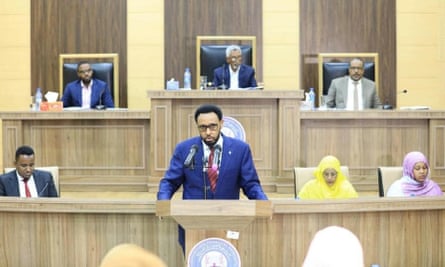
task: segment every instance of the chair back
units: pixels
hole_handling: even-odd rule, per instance
[[[196,75],[196,88],[199,88],[200,84],[200,76],[207,76],[207,80],[212,83],[213,79],[213,73],[215,69],[226,63],[226,48],[231,45],[236,45],[240,46],[242,53],[242,63],[251,66],[255,69],[256,63],[256,36],[197,36],[196,45],[196,64],[197,68]]]
[[[349,71],[349,67],[350,61],[354,58],[361,58],[364,62],[364,77],[369,79],[375,82],[377,91],[378,92],[379,79],[378,78],[378,53],[320,53],[318,56],[319,72],[318,70],[319,80],[319,91],[318,89],[319,96],[326,95],[328,94],[328,90],[333,79],[341,77],[348,75]]]
[[[295,197],[297,197],[299,192],[305,183],[312,179],[315,179],[314,172],[316,168],[317,167],[295,167],[294,170],[294,191]],[[349,179],[349,170],[348,166],[341,166],[340,168],[342,173],[344,174],[347,179]]]
[[[101,80],[107,83],[110,89],[115,107],[119,107],[119,65],[118,54],[60,54],[59,57],[59,94],[61,98],[67,84],[78,79],[77,70],[78,63],[81,61],[88,61],[90,64],[93,71],[93,78]]]
[[[54,184],[57,191],[58,196],[60,197],[59,175],[59,168],[56,166],[47,166],[43,167],[35,167],[35,169],[40,170],[46,171],[51,173],[52,175]],[[17,168],[7,167],[5,168],[4,169],[4,173],[6,173],[14,170]]]
[[[401,166],[392,166],[386,167],[380,166],[382,167],[378,167],[378,178],[379,196],[383,198],[386,194],[389,188],[393,182],[402,177],[403,173],[403,167]]]

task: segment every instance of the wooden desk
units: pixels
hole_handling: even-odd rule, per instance
[[[148,111],[130,111],[117,109],[111,110],[94,111],[32,112],[0,112],[0,118],[2,122],[3,167],[13,167],[16,147],[24,144],[31,145],[35,150],[37,166],[59,166],[60,182],[62,192],[67,191],[146,191],[149,180],[149,121],[150,117]]]
[[[300,111],[300,157],[297,163],[298,166],[316,166],[322,157],[329,154],[337,156],[343,165],[349,166],[349,170],[353,184],[360,191],[378,191],[377,184],[377,166],[401,166],[406,153],[413,151],[421,151],[428,157],[430,164],[433,179],[444,187],[445,183],[445,111],[429,111],[369,110],[357,112],[351,111],[329,110],[331,111]]]
[[[272,218],[256,220],[240,232],[240,239],[235,241],[241,255],[242,264],[246,267],[301,266],[311,240],[317,231],[329,225],[339,225],[348,228],[358,236],[363,246],[366,267],[375,262],[383,266],[445,266],[445,198],[369,198],[329,201],[272,200],[274,209]],[[123,201],[74,199],[34,199],[0,198],[0,224],[3,229],[0,233],[0,266],[91,266],[97,267],[101,259],[107,251],[117,244],[127,242],[138,244],[157,253],[167,262],[168,266],[185,266],[181,249],[177,242],[177,226],[173,219],[165,218],[161,220],[155,216],[155,201],[127,200]],[[22,258],[21,252],[27,256]]]
[[[246,140],[251,147],[255,165],[263,185],[267,191],[275,191],[281,177],[291,177],[293,169],[298,158],[300,142],[299,133],[299,122],[298,117],[300,101],[303,97],[303,91],[299,90],[289,91],[229,90],[208,90],[204,91],[193,90],[189,91],[148,91],[148,95],[151,99],[152,112],[151,117],[151,143],[156,145],[151,146],[151,157],[154,161],[151,170],[151,176],[161,178],[168,167],[172,151],[177,143],[188,138],[199,134],[194,119],[194,113],[199,104],[212,103],[220,106],[225,116],[233,117],[241,123],[246,133]]]

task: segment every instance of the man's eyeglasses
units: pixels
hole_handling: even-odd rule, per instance
[[[92,69],[88,69],[86,70],[79,70],[78,73],[83,74],[89,73],[93,70]]]
[[[199,132],[200,131],[202,132],[207,131],[208,128],[209,130],[213,131],[217,130],[219,125],[217,124],[211,124],[207,125],[198,125]]]

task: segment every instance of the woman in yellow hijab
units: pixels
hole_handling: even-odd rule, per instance
[[[330,155],[331,156],[325,156],[320,162],[314,172],[315,179],[309,181],[303,186],[298,195],[298,199],[336,199],[355,198],[359,196],[352,185],[341,171],[340,167],[341,165],[339,160],[335,157]]]

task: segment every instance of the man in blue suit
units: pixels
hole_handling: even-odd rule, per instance
[[[34,164],[35,158],[33,149],[28,146],[21,146],[16,150],[15,161],[16,169],[0,176],[0,196],[31,197],[58,197],[58,196],[51,173],[44,171],[34,170]]]
[[[255,77],[255,70],[251,67],[242,63],[242,52],[240,47],[236,45],[232,45],[227,47],[226,52],[226,62],[223,66],[219,67],[214,70],[214,78],[213,83],[215,87],[223,89],[253,88],[257,87],[257,83]]]
[[[181,142],[176,146],[171,159],[169,168],[160,182],[157,197],[158,200],[166,200],[171,199],[173,195],[182,184],[183,188],[182,199],[240,199],[240,188],[249,199],[264,200],[268,199],[262,188],[254,164],[251,152],[249,145],[240,140],[223,135],[221,132],[223,125],[223,115],[221,109],[214,105],[202,105],[195,112],[194,117],[200,136],[194,137]],[[209,168],[216,170],[218,172],[214,189],[208,173]],[[180,227],[179,240],[184,250],[184,232]],[[209,160],[212,149],[218,149],[220,153],[215,153],[213,160]]]
[[[85,61],[79,63],[77,69],[77,74],[79,79],[68,84],[65,89],[62,98],[64,108],[65,107],[80,107],[88,109],[91,108],[96,108],[101,109],[106,107],[109,108],[113,108],[114,104],[109,87],[104,81],[92,78],[93,76],[93,71],[89,63]]]

